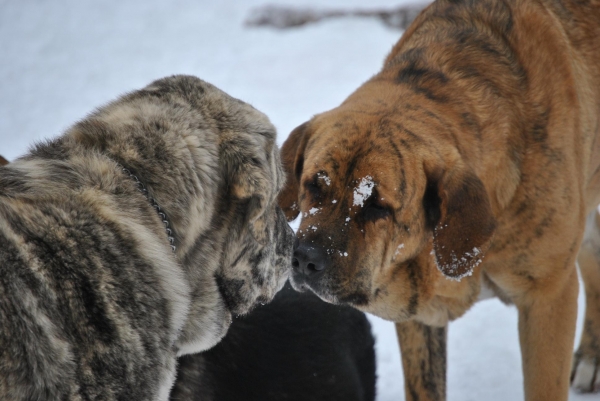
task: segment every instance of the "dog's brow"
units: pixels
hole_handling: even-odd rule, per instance
[[[324,185],[330,186],[331,184],[331,179],[327,173],[328,172],[323,171],[319,171],[319,172],[315,174],[314,179],[315,181],[319,181],[320,180],[324,182],[326,184]]]

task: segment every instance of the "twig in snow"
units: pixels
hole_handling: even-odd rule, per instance
[[[317,10],[306,8],[299,8],[270,5],[263,6],[252,10],[250,15],[245,22],[246,26],[256,27],[259,26],[267,26],[279,29],[287,29],[301,26],[330,18],[349,17],[374,17],[379,19],[387,26],[396,29],[405,30],[427,4],[428,3],[419,3],[411,5],[405,5],[394,9],[384,10]]]

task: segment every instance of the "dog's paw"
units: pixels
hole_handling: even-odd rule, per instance
[[[572,386],[576,391],[581,393],[600,392],[600,358],[586,354],[579,350],[575,353],[571,378],[571,382]]]

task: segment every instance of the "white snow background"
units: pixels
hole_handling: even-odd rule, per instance
[[[260,0],[176,0],[168,2],[153,0],[124,1],[58,0],[0,0],[0,154],[11,160],[23,154],[34,141],[55,136],[99,106],[128,91],[140,88],[157,78],[178,73],[192,74],[251,104],[268,115],[278,130],[280,145],[292,129],[315,114],[335,107],[358,86],[379,70],[385,57],[402,33],[385,27],[377,20],[353,18],[333,19],[291,30],[281,31],[265,28],[246,28],[243,23],[251,8],[265,4]],[[523,396],[516,310],[493,299],[477,304],[462,318],[449,326],[448,401],[484,400],[493,401],[521,400]],[[377,343],[378,371],[378,401],[404,400],[402,373],[393,324],[371,316]],[[316,8],[395,7],[400,3],[390,0],[270,0],[279,5],[312,6]],[[571,394],[570,400],[593,400],[599,396]],[[581,332],[583,300],[581,294],[577,340]]]

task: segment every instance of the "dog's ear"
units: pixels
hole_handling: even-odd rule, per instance
[[[0,166],[1,166],[5,165],[9,163],[4,157],[0,156]]]
[[[488,247],[496,227],[496,222],[491,209],[489,198],[482,182],[468,166],[456,166],[448,170],[438,167],[430,167],[426,165],[425,170],[427,178],[427,185],[423,202],[427,225],[433,232],[433,245],[438,268],[447,276],[453,278],[460,278],[470,274],[475,266],[479,264]]]
[[[266,221],[264,217],[265,212],[275,203],[277,194],[283,185],[285,175],[280,160],[279,150],[275,143],[275,133],[274,128],[268,132],[252,133],[237,133],[231,136],[225,135],[221,138],[219,146],[221,168],[229,195],[238,200],[247,201],[247,221],[253,235],[258,242],[262,243],[266,242]]]
[[[284,212],[288,221],[294,220],[299,214],[298,200],[299,190],[299,183],[303,169],[304,159],[304,152],[308,139],[308,121],[293,130],[282,146],[281,153],[282,161],[286,176],[286,183],[278,198],[279,205]]]

